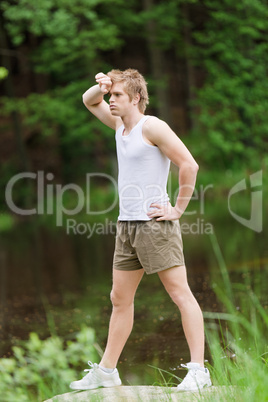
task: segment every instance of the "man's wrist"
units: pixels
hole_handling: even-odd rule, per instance
[[[182,216],[183,212],[183,210],[181,210],[181,208],[176,205],[174,207],[176,211],[179,215],[178,219],[179,218]]]

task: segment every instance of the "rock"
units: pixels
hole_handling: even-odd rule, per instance
[[[214,401],[221,400],[219,398],[225,395],[230,397],[230,393],[233,391],[232,387],[214,387],[206,388],[198,392],[178,392],[176,387],[145,386],[144,386],[118,386],[120,387],[106,388],[101,388],[93,390],[81,391],[76,391],[56,396],[44,402],[113,402],[166,402],[171,401],[196,402],[201,393],[204,399],[204,394],[209,394],[210,398],[215,396]]]

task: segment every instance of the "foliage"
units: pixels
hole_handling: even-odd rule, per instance
[[[0,213],[0,233],[3,232],[10,230],[13,227],[14,223],[13,217],[9,214],[5,213]]]
[[[37,333],[31,333],[29,340],[25,342],[20,346],[14,346],[13,350],[14,358],[0,358],[0,388],[1,400],[8,402],[27,402],[47,399],[57,394],[68,392],[69,383],[77,378],[81,375],[80,370],[88,359],[95,361],[98,357],[95,341],[95,333],[93,329],[84,326],[79,333],[76,334],[74,341],[68,340],[65,342],[59,337],[55,335],[45,340],[40,340]]]
[[[209,347],[211,352],[212,362],[210,369],[212,373],[214,385],[235,386],[235,400],[265,401],[268,397],[266,382],[268,363],[268,352],[267,341],[268,317],[267,310],[262,305],[262,301],[267,293],[262,281],[258,280],[254,283],[250,274],[244,275],[244,283],[235,283],[231,281],[215,235],[211,239],[213,249],[219,265],[221,276],[214,276],[214,290],[223,306],[223,313],[203,313],[207,320],[206,329]],[[219,396],[219,401],[229,400],[228,390],[223,390],[223,394]],[[256,278],[260,278],[261,273]]]
[[[1,80],[5,79],[8,75],[8,70],[4,67],[0,66],[0,80]]]
[[[52,1],[42,0],[37,3],[33,0],[22,0],[11,4],[7,2],[2,2],[2,7],[5,17],[8,21],[6,25],[8,31],[14,45],[17,46],[25,41],[27,34],[30,34],[37,38],[40,38],[38,46],[35,48],[32,56],[36,71],[44,73],[52,73],[56,74],[57,80],[67,81],[81,75],[81,73],[97,67],[98,50],[107,50],[116,48],[120,43],[118,36],[118,29],[111,19],[109,20],[107,15],[102,16],[99,12],[99,5],[106,7],[110,0],[78,0],[74,1],[62,0],[56,3]]]
[[[237,166],[243,161],[254,160],[267,149],[268,127],[268,117],[266,112],[268,105],[267,75],[268,57],[268,32],[267,25],[268,9],[266,4],[261,1],[250,2],[246,0],[238,2],[206,0],[205,4],[207,8],[208,14],[204,29],[193,33],[196,42],[192,56],[195,63],[198,67],[202,66],[206,72],[206,78],[203,87],[197,91],[197,105],[200,109],[199,119],[199,128],[195,134],[202,137],[202,143],[198,148],[198,153],[205,153],[207,161],[216,161],[217,165],[226,165],[235,161]]]
[[[113,67],[126,68],[133,48],[140,55],[134,67],[141,65],[150,86],[152,113],[164,99],[155,99],[167,91],[166,101],[173,116],[192,111],[193,127],[183,139],[202,167],[215,170],[229,169],[239,171],[242,165],[254,167],[262,161],[267,164],[268,117],[266,112],[268,105],[267,75],[268,55],[267,4],[261,0],[236,2],[209,0],[202,1],[194,0],[146,1],[142,2],[117,0],[60,0],[56,2],[41,0],[37,3],[33,0],[3,1],[0,6],[3,13],[3,25],[13,62],[3,83],[15,86],[16,80],[22,76],[21,65],[25,71],[31,72],[33,78],[21,95],[12,97],[6,89],[6,96],[0,98],[3,124],[1,131],[11,138],[15,127],[20,127],[20,140],[16,140],[14,155],[9,155],[1,165],[0,189],[2,193],[8,178],[19,171],[19,142],[23,143],[28,161],[27,166],[31,169],[49,169],[51,165],[47,159],[41,165],[34,163],[29,143],[46,142],[49,136],[54,138],[53,151],[60,166],[57,173],[64,182],[78,181],[89,171],[112,171],[111,154],[115,154],[114,133],[88,113],[82,102],[81,95],[90,86],[94,84],[94,76],[97,71],[107,71]],[[151,55],[155,50],[163,63],[156,79]],[[172,94],[179,92],[182,99],[176,100]],[[157,92],[160,86],[164,91]]]
[[[90,119],[90,115],[82,103],[82,94],[90,85],[94,84],[94,76],[99,69],[109,69],[108,65],[104,66],[99,54],[119,47],[121,43],[118,28],[108,13],[103,12],[109,0],[61,1],[56,4],[51,1],[43,1],[39,2],[24,0],[11,3],[2,1],[1,6],[5,20],[5,27],[13,46],[19,49],[21,45],[26,45],[29,51],[24,57],[26,65],[41,79],[41,73],[47,83],[45,92],[39,93],[34,90],[25,97],[1,98],[3,116],[10,117],[15,112],[21,116],[22,129],[43,136],[54,135],[58,140],[59,147],[56,154],[63,156],[63,172],[70,180],[74,175],[74,168],[78,176],[83,172],[85,163],[90,170],[90,159],[93,167],[98,157],[95,153],[95,149],[104,149],[107,154],[113,145],[113,137],[111,131],[94,119]],[[75,165],[79,159],[79,169]],[[113,2],[120,5],[120,0]]]
[[[2,111],[4,115],[8,116],[15,111],[19,112],[22,117],[22,128],[40,133],[44,137],[52,135],[58,138],[59,147],[63,154],[69,150],[68,154],[75,160],[78,154],[83,161],[84,153],[87,158],[87,166],[90,170],[90,164],[89,155],[94,152],[94,147],[98,147],[99,142],[106,142],[105,151],[108,155],[113,148],[114,137],[111,130],[95,119],[89,118],[89,114],[83,104],[81,95],[89,85],[85,80],[70,83],[69,85],[51,90],[43,94],[32,93],[26,98],[18,98],[14,99],[2,98],[4,103]],[[72,160],[67,161],[72,165]],[[80,174],[84,169],[80,169]]]

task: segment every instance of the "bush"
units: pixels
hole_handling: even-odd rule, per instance
[[[92,328],[82,327],[81,331],[76,334],[74,342],[70,340],[66,342],[61,338],[57,336],[53,336],[45,340],[41,340],[37,333],[31,333],[29,340],[25,342],[20,346],[13,347],[13,358],[0,358],[0,399],[4,402],[35,402],[50,398],[57,394],[68,392],[70,382],[81,376],[81,370],[87,360],[95,361],[98,357],[99,346],[95,342],[95,332]]]

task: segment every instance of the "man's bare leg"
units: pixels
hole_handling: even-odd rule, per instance
[[[105,351],[99,366],[107,368],[115,368],[124,346],[132,330],[134,317],[134,299],[136,291],[144,273],[143,269],[131,271],[123,271],[113,269],[113,286],[111,294],[111,299],[113,306],[109,327],[108,339]]]
[[[179,266],[162,271],[158,273],[159,277],[170,296],[179,309],[181,314],[183,328],[188,345],[190,350],[191,360],[193,362],[199,363],[203,368],[204,364],[204,329],[203,316],[200,308],[188,285],[185,266]]]

